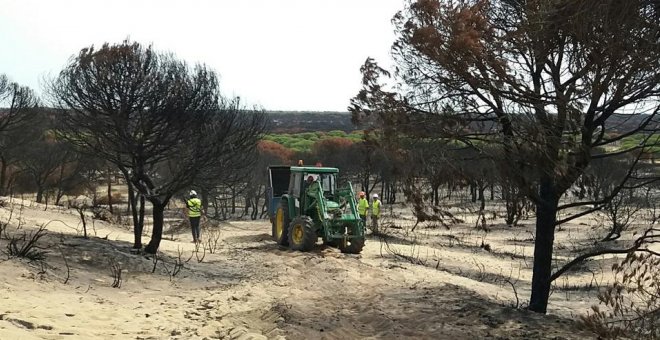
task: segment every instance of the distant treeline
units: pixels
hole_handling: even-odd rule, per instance
[[[324,111],[266,111],[269,121],[270,132],[276,134],[287,133],[315,132],[320,131],[324,132],[337,131],[351,132],[364,129],[364,126],[357,126],[352,123],[350,112]],[[615,133],[622,131],[627,131],[632,126],[638,126],[648,119],[648,115],[613,114],[607,122],[605,128],[609,131]],[[478,129],[488,130],[493,127],[481,123]]]
[[[267,114],[269,118],[271,133],[296,133],[300,132],[331,131],[340,131],[349,132],[360,129],[351,122],[351,116],[348,112],[314,111],[269,111]]]

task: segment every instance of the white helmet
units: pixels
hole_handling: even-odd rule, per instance
[[[378,198],[379,197],[378,194],[374,193],[372,197],[374,198]]]
[[[195,190],[191,190],[189,193],[190,196],[197,196],[197,194]]]

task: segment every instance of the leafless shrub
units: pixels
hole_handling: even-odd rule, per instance
[[[452,213],[433,204],[424,199],[423,190],[422,190],[416,186],[420,185],[410,178],[403,187],[404,194],[412,204],[412,211],[417,221],[410,231],[414,231],[419,224],[425,222],[431,222],[440,224],[447,229],[452,225],[463,221],[455,217]]]
[[[490,244],[485,241],[485,236],[482,236],[480,245],[478,246],[481,248],[487,251],[487,252],[491,252],[492,250],[492,248]]]
[[[167,224],[167,228],[163,233],[168,236],[170,240],[175,240],[176,233],[180,233],[185,231],[189,231],[191,228],[189,220],[184,211],[177,210],[176,214],[174,216],[176,220]]]
[[[505,221],[509,227],[516,226],[520,220],[529,218],[529,214],[534,211],[534,205],[517,186],[513,185],[510,181],[504,180],[502,186],[502,197],[505,203]]]
[[[76,210],[79,214],[82,225],[83,231],[83,236],[84,238],[88,238],[87,231],[87,227],[85,213],[87,207],[83,206],[79,206],[75,207]]]
[[[511,280],[508,279],[504,281],[509,284],[512,288],[515,298],[516,301],[515,304],[512,304],[512,307],[518,309],[516,308],[520,308],[520,302],[517,290],[514,284]]]
[[[605,310],[597,306],[592,307],[593,312],[581,318],[581,324],[603,338],[611,338],[660,339],[660,270],[660,256],[650,253],[640,254],[632,252],[620,263],[613,266],[616,277],[616,282],[599,295],[600,304],[605,306]]]
[[[476,281],[483,282],[486,278],[488,274],[485,269],[485,265],[483,263],[477,262],[474,258],[473,261],[477,269],[477,274],[475,278]]]
[[[26,258],[33,261],[38,260],[43,260],[45,257],[45,252],[39,248],[38,243],[39,239],[43,237],[46,231],[45,226],[42,224],[36,231],[28,233],[24,231],[20,236],[11,236],[6,239],[10,242],[7,245],[8,255],[11,257],[17,257]]]
[[[91,209],[93,219],[104,221],[111,223],[115,223],[116,221],[115,215],[114,215],[107,209],[103,207],[99,206],[93,206]]]
[[[636,194],[635,190],[630,189],[624,191],[613,197],[611,201],[604,205],[605,218],[610,226],[608,233],[601,241],[601,242],[619,239],[622,233],[628,229],[637,216],[640,211],[644,207],[645,203],[643,199],[635,196]]]
[[[123,198],[121,193],[119,192],[113,192],[111,195],[111,200],[107,195],[103,195],[95,198],[94,202],[96,206],[101,205],[109,205],[110,203],[115,204],[122,203],[126,203],[126,199]]]
[[[377,237],[389,235],[391,231],[393,229],[401,229],[401,227],[396,225],[392,218],[390,217],[382,216],[379,221],[379,225],[378,230],[374,230],[372,231],[372,235]]]
[[[39,266],[40,268],[37,274],[42,281],[46,276],[47,272],[47,268],[48,266],[45,261],[39,261]]]
[[[169,272],[170,274],[170,280],[177,276],[184,267],[192,258],[193,254],[191,254],[188,258],[184,260],[183,253],[183,251],[179,248],[177,248],[177,258],[175,259],[173,268],[171,272]]]
[[[63,284],[67,284],[70,278],[70,266],[66,257],[60,246],[58,244],[58,248],[63,259],[65,265],[66,271],[66,276],[63,282]]]
[[[72,199],[69,200],[69,206],[77,211],[79,215],[83,230],[83,237],[88,239],[87,230],[87,223],[86,219],[85,212],[94,205],[87,201],[90,200],[81,196],[80,198]]]
[[[204,262],[203,261],[206,255],[206,251],[207,249],[205,244],[203,243],[196,243],[195,246],[195,248],[193,252],[196,258],[198,263]],[[200,247],[201,249],[201,256],[200,253]]]
[[[117,262],[114,258],[112,259],[111,259],[109,264],[110,266],[111,276],[112,274],[113,280],[112,287],[115,288],[121,288],[122,280],[123,282],[122,274],[122,270],[121,263]]]
[[[483,209],[479,209],[477,219],[475,223],[475,228],[478,230],[482,230],[486,232],[490,232],[490,227],[488,223],[485,215],[485,211]]]
[[[390,242],[395,238],[391,235],[382,233],[379,235],[380,245],[380,255],[383,256],[383,249],[387,253],[394,256],[395,258],[402,259],[413,264],[422,265],[426,265],[428,262],[428,258],[424,259],[420,258],[420,249],[417,240],[417,234],[411,232],[412,238],[407,238],[406,234],[402,237],[405,243],[409,244],[409,253],[405,253],[397,248],[392,246]]]
[[[158,263],[160,263],[163,268],[168,275],[171,282],[177,276],[185,266],[191,260],[194,255],[195,251],[194,250],[187,259],[183,256],[183,252],[181,248],[177,248],[177,256],[171,264],[171,267],[164,258],[160,258],[159,253],[152,255],[152,260],[153,264],[152,273],[155,273]]]
[[[158,253],[154,254],[153,254],[151,258],[152,260],[153,265],[152,270],[152,274],[155,273],[157,266],[157,265],[159,262],[159,258]]]
[[[0,222],[0,238],[8,238],[7,233],[8,223],[6,222]]]
[[[9,215],[6,222],[0,222],[0,238],[8,239],[9,237],[7,233],[7,229],[14,215],[14,209],[15,211],[14,205],[10,205]],[[20,217],[21,215],[20,214],[18,219],[19,223],[16,229],[20,229],[21,225],[21,221]],[[22,212],[22,209],[19,211]]]
[[[208,250],[210,254],[214,254],[217,251],[220,238],[221,238],[221,232],[219,228],[208,228],[205,232],[205,240],[204,244],[206,249]]]

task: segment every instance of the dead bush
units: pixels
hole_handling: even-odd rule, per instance
[[[93,215],[93,219],[99,220],[111,223],[116,223],[115,218],[115,217],[108,209],[98,206],[94,206],[91,210]]]
[[[21,235],[12,235],[7,238],[8,243],[7,246],[8,255],[11,257],[17,257],[26,258],[32,261],[39,260],[43,260],[45,257],[45,251],[41,250],[38,245],[39,239],[45,236],[46,228],[45,230],[45,225],[41,225],[35,232],[28,233],[24,231]]]
[[[204,231],[205,247],[209,252],[211,254],[216,253],[221,236],[220,228],[216,227],[211,227]]]
[[[122,274],[122,264],[114,259],[111,259],[109,263],[111,275],[113,278],[112,288],[121,288],[121,285],[123,281]]]
[[[109,199],[108,195],[104,195],[98,196],[95,199],[95,204],[100,205],[108,205],[111,203],[113,204],[126,203],[126,201],[123,197],[123,195],[119,192],[113,192],[111,195],[111,199]]]
[[[593,312],[581,318],[581,324],[588,329],[596,333],[602,338],[612,339],[621,338],[646,339],[660,339],[660,270],[660,257],[653,253],[639,254],[632,252],[621,263],[613,266],[616,277],[615,283],[599,295],[600,304],[603,308],[596,306],[592,307]]]

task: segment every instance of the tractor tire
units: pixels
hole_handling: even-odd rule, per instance
[[[289,239],[289,247],[293,250],[304,251],[304,252],[312,250],[315,245],[318,238],[313,221],[309,216],[299,216],[292,221],[289,227],[288,235]]]
[[[272,224],[272,235],[274,239],[278,245],[287,246],[289,240],[288,236],[289,216],[287,201],[282,199],[280,206],[277,208],[274,220]]]
[[[346,242],[342,241],[340,241],[339,248],[342,253],[353,254],[360,254],[365,244],[365,239],[363,238],[357,238],[355,239],[347,240]]]
[[[338,248],[340,243],[341,243],[341,240],[338,240],[335,239],[331,240],[324,240],[323,243],[324,245],[329,247]]]

